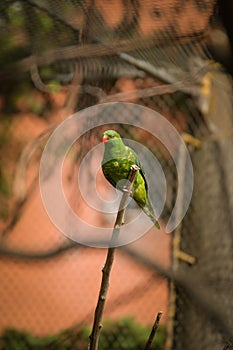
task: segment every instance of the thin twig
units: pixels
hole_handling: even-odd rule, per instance
[[[75,28],[72,24],[67,21],[67,19],[62,17],[57,13],[53,11],[47,7],[42,6],[41,4],[35,3],[35,2],[31,0],[27,0],[27,4],[28,3],[32,6],[44,12],[52,18],[58,21],[64,25],[65,25],[71,29],[72,31],[76,31],[76,33],[79,29],[80,28]]]
[[[77,243],[72,241],[67,244],[62,245],[54,249],[49,250],[45,252],[41,251],[37,252],[24,251],[16,250],[12,250],[8,248],[5,248],[0,246],[0,257],[3,258],[3,257],[12,259],[33,260],[38,261],[48,259],[52,259],[58,256],[60,256],[70,250],[73,249],[79,248],[81,246]]]
[[[135,39],[126,40],[117,42],[115,45],[107,46],[101,43],[80,45],[80,46],[75,45],[59,48],[49,50],[40,55],[32,55],[22,59],[14,64],[10,64],[4,68],[4,70],[0,71],[0,79],[7,79],[15,77],[15,72],[27,72],[33,64],[40,66],[48,65],[58,61],[62,61],[79,58],[83,58],[87,59],[91,57],[111,56],[121,52],[128,52],[134,50],[141,49],[153,46],[163,46],[173,44],[174,40],[180,41],[189,39],[190,43],[198,41],[205,37],[203,35],[205,31],[204,31],[191,36],[185,35],[178,35],[171,38],[167,38],[163,36],[149,37],[144,40],[140,37]]]
[[[233,332],[232,327],[226,317],[225,313],[225,309],[220,304],[213,300],[210,287],[207,284],[203,276],[193,272],[193,273],[189,275],[185,272],[181,271],[175,271],[170,268],[167,268],[158,262],[153,261],[146,256],[138,253],[133,249],[128,246],[124,246],[120,249],[124,251],[130,256],[144,264],[149,267],[156,270],[160,275],[166,277],[169,281],[173,281],[177,286],[183,289],[187,296],[195,305],[199,307],[206,316],[226,338],[233,339]]]
[[[147,342],[145,347],[144,350],[150,350],[152,343],[157,331],[160,321],[161,317],[163,313],[161,311],[159,312],[158,313],[153,326]]]
[[[224,350],[230,350],[231,349],[233,344],[231,340],[229,340],[225,345],[223,349]]]
[[[169,71],[167,67],[157,67],[149,62],[136,58],[133,56],[126,53],[118,53],[119,57],[123,60],[127,62],[149,74],[162,82],[164,82],[169,84],[173,84],[177,82],[177,80],[185,82],[181,88],[181,92],[182,91],[185,93],[193,95],[193,94],[197,94],[197,89],[194,84],[194,82],[190,80],[190,72],[187,72],[185,76],[184,70],[178,68],[177,66],[174,70]]]
[[[165,94],[171,94],[182,90],[184,86],[184,80],[182,80],[175,83],[159,85],[157,86],[126,92],[122,92],[111,95],[109,95],[101,99],[100,102],[101,103],[113,102],[124,101],[135,99],[140,99],[152,96],[160,95]]]
[[[20,158],[16,166],[15,176],[14,177],[13,192],[14,196],[18,202],[25,200],[29,192],[26,191],[26,174],[29,164],[30,161],[32,157],[37,150],[41,148],[45,140],[49,138],[50,134],[53,132],[57,125],[58,124],[53,124],[28,143],[21,153]]]
[[[21,154],[19,161],[16,168],[14,180],[13,190],[14,196],[16,200],[15,204],[13,208],[10,220],[6,227],[0,232],[0,236],[2,237],[6,236],[9,232],[11,232],[20,219],[25,206],[35,189],[38,182],[38,177],[35,178],[27,190],[26,189],[26,173],[30,160],[32,156],[35,152],[41,146],[41,142],[52,133],[56,126],[57,125],[52,125],[45,130],[39,135],[34,139],[26,146]]]
[[[104,267],[102,271],[102,278],[100,290],[97,304],[95,312],[93,325],[92,332],[90,336],[89,350],[97,350],[98,346],[99,338],[102,327],[102,318],[107,294],[109,286],[109,282],[110,274],[114,259],[115,247],[109,247],[107,256]],[[116,242],[115,235],[118,239],[118,237],[123,220],[126,206],[132,187],[137,172],[140,168],[136,165],[132,165],[128,177],[128,182],[120,203],[117,215],[112,234],[112,238],[111,243]]]

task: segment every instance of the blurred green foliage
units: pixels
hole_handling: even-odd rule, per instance
[[[78,28],[74,29],[69,23],[71,12],[74,19],[79,18],[79,6],[74,6],[71,1],[55,4],[49,1],[17,1],[9,0],[0,3],[0,32],[1,30],[0,43],[1,50],[0,59],[0,76],[1,80],[0,89],[0,96],[3,101],[1,107],[2,111],[7,114],[11,113],[20,112],[17,102],[20,98],[24,98],[28,106],[31,107],[30,111],[41,116],[45,110],[34,97],[31,91],[38,90],[45,96],[47,92],[54,92],[59,91],[62,79],[68,79],[71,68],[69,65],[62,76],[57,75],[61,68],[57,68],[52,65],[40,64],[40,68],[36,66],[25,69],[16,65],[31,56],[41,56],[47,51],[71,45],[77,45],[79,39],[78,32]],[[37,82],[33,81],[31,68],[38,70]]]
[[[86,350],[88,346],[90,328],[85,327],[81,328],[76,329],[68,329],[54,335],[43,337],[37,337],[32,335],[27,332],[24,332],[11,329],[5,331],[0,338],[0,350],[77,350]],[[122,350],[126,349],[129,350],[137,350],[144,349],[147,340],[150,333],[150,327],[143,326],[137,323],[131,318],[124,318],[117,321],[108,320],[104,322],[104,326],[100,337],[99,350],[115,350],[113,349]],[[165,342],[165,330],[163,326],[160,326],[156,334],[154,342],[152,345],[151,350],[162,350]]]
[[[132,319],[128,317],[129,318],[124,318],[118,321],[109,320],[105,322],[103,330],[101,334],[99,348],[102,350],[109,350],[107,349],[116,350],[137,350],[144,349],[147,340],[151,331],[151,328],[139,324]],[[161,325],[156,334],[154,342],[151,347],[151,350],[162,350],[164,345],[165,339],[165,330]]]

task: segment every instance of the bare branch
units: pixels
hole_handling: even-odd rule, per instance
[[[56,125],[52,125],[44,131],[38,136],[29,143],[27,145],[22,152],[18,163],[16,168],[14,180],[13,191],[15,198],[15,204],[11,216],[10,220],[6,227],[1,231],[1,236],[3,237],[7,235],[12,230],[19,220],[21,216],[24,207],[31,195],[35,189],[38,182],[38,176],[35,178],[27,190],[26,189],[26,173],[30,160],[32,156],[39,147],[44,139],[49,136],[54,129]]]
[[[18,251],[2,248],[0,248],[0,256],[8,258],[20,259],[29,260],[36,260],[51,259],[60,255],[67,252],[68,250],[76,248],[81,246],[77,243],[72,241],[65,245],[63,245],[53,250],[49,250],[46,252],[36,252],[38,253],[32,252],[22,251]]]
[[[74,31],[78,31],[79,28],[76,28],[64,18],[59,15],[54,11],[51,10],[47,7],[42,6],[41,4],[35,3],[35,2],[31,0],[27,0],[27,4],[28,3],[32,6],[44,12],[51,17],[60,22],[68,27],[72,30]]]
[[[153,326],[149,337],[145,347],[144,350],[150,350],[152,343],[157,331],[160,321],[161,317],[163,313],[161,311],[159,312],[158,313]]]
[[[168,45],[174,42],[174,40],[184,40],[189,39],[189,42],[199,40],[205,32],[204,30],[203,32],[197,33],[193,37],[184,35],[184,36],[165,37],[164,35],[153,37],[146,38],[143,41],[141,37],[134,39],[126,40],[122,40],[117,42],[113,45],[108,45],[100,43],[96,44],[89,44],[77,46],[75,45],[54,49],[48,51],[41,55],[32,55],[23,59],[16,63],[10,65],[0,72],[0,79],[4,79],[15,76],[15,72],[25,72],[30,70],[30,67],[34,65],[41,66],[47,65],[59,61],[69,60],[71,59],[95,57],[111,56],[121,52],[127,52],[138,49],[141,49],[153,46],[161,46]]]
[[[51,93],[53,90],[51,86],[44,84],[40,76],[39,71],[37,65],[36,66],[35,64],[30,67],[30,71],[31,79],[35,86],[38,90],[47,93]]]
[[[19,202],[24,201],[27,195],[26,186],[25,181],[26,183],[26,172],[30,161],[32,157],[36,150],[38,150],[44,140],[47,139],[56,127],[57,125],[53,124],[41,133],[35,138],[26,145],[21,154],[16,169],[14,179],[13,192],[16,198],[17,202]]]
[[[113,94],[103,98],[100,101],[100,103],[113,102],[124,101],[138,99],[144,98],[152,96],[166,94],[170,94],[178,91],[182,91],[184,87],[184,81],[180,81],[175,83],[169,84],[165,84],[143,89],[132,91],[120,93]]]
[[[197,93],[193,83],[193,81],[191,86],[190,76],[190,72],[185,73],[183,69],[179,68],[178,66],[174,68],[169,71],[168,67],[163,67],[161,66],[157,67],[149,62],[133,57],[133,56],[126,53],[120,53],[119,56],[120,58],[138,68],[149,74],[162,82],[164,82],[169,84],[173,84],[178,81],[176,80],[182,81],[180,80],[185,81],[181,90],[185,93],[190,94]],[[187,81],[188,81],[190,86],[187,86]],[[180,78],[183,77],[182,79]]]
[[[104,267],[102,271],[102,280],[98,300],[95,312],[93,325],[92,332],[90,336],[89,350],[97,350],[98,346],[99,338],[102,327],[102,318],[105,304],[108,290],[109,284],[110,275],[114,259],[115,248],[112,247],[108,248],[108,252]],[[116,242],[114,236],[118,237],[123,220],[125,209],[132,187],[137,172],[140,168],[136,165],[133,165],[130,170],[128,177],[128,182],[126,186],[126,189],[123,194],[121,200],[119,207],[118,212],[112,234],[112,238],[111,243]]]

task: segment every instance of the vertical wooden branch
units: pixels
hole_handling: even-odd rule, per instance
[[[150,349],[154,338],[159,325],[162,314],[161,310],[159,313],[158,311],[158,313],[153,326],[149,337],[145,347],[144,350],[148,350]]]
[[[97,304],[95,312],[93,325],[92,332],[90,336],[89,350],[97,350],[98,348],[99,338],[102,327],[102,318],[106,299],[109,286],[109,282],[110,274],[114,259],[115,247],[109,247],[106,259],[105,264],[102,271],[102,278],[100,290]],[[137,172],[140,168],[136,165],[132,165],[128,177],[128,182],[126,185],[119,207],[118,212],[114,226],[112,234],[111,244],[117,241],[115,237],[119,238],[118,237],[123,220],[126,206],[133,184]]]

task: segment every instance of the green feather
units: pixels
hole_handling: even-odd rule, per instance
[[[148,193],[148,187],[146,178],[141,164],[136,153],[129,147],[124,144],[120,136],[116,131],[112,130],[106,130],[103,135],[103,141],[105,144],[105,149],[104,156],[102,162],[102,167],[103,173],[106,179],[115,187],[123,191],[124,186],[124,182],[128,177],[131,166],[135,164],[139,166],[140,168],[136,175],[133,186],[132,191],[132,197],[145,213],[152,221],[159,230],[160,227],[155,215],[154,210],[149,198]]]

